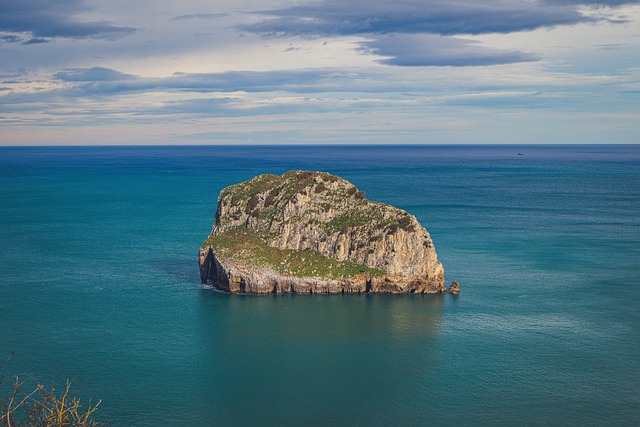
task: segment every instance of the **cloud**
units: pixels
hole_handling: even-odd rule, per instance
[[[324,70],[281,70],[273,72],[245,71],[233,71],[217,73],[176,73],[171,77],[163,80],[163,84],[171,87],[197,91],[201,90],[206,91],[216,90],[235,91],[244,91],[249,90],[253,91],[288,90],[295,90],[320,79],[328,72]]]
[[[26,45],[39,44],[48,43],[52,40],[48,38],[38,37],[34,37],[29,39],[22,43]]]
[[[542,94],[536,91],[493,91],[489,92],[478,92],[444,96],[436,100],[439,105],[457,107],[473,107],[499,109],[505,108],[510,109],[516,107],[519,109],[530,109],[548,107],[554,99],[550,96]]]
[[[242,26],[243,30],[269,37],[290,37],[295,36],[322,37],[360,36],[369,39],[361,44],[361,51],[386,57],[377,62],[398,66],[467,66],[505,64],[539,60],[538,56],[517,50],[505,51],[486,48],[479,44],[451,37],[463,35],[507,34],[575,24],[606,21],[613,24],[612,18],[593,11],[606,6],[611,7],[633,3],[640,3],[640,0],[491,0],[479,2],[455,2],[440,0],[407,0],[400,2],[390,2],[386,0],[321,0],[312,2],[257,12],[263,16],[256,22]]]
[[[640,3],[640,1],[636,0],[544,0],[544,3],[549,4],[572,5],[597,6],[604,6],[613,7],[625,5],[636,4]]]
[[[444,35],[467,34],[506,33],[529,30],[544,27],[573,24],[593,20],[579,12],[574,3],[565,4],[561,1],[550,1],[545,4],[523,0],[516,1],[494,0],[479,2],[453,2],[438,0],[409,0],[401,2],[390,2],[386,0],[354,0],[347,2],[340,0],[323,0],[313,3],[264,11],[260,12],[270,17],[259,22],[243,27],[249,31],[273,36],[296,35],[327,36],[369,34],[402,33],[427,33]]]
[[[8,34],[0,36],[0,43],[14,43],[19,42],[23,40],[23,38],[17,35],[13,34]]]
[[[78,82],[115,81],[130,80],[136,78],[134,76],[111,69],[102,67],[94,67],[87,69],[71,69],[55,73],[53,77],[58,80],[66,82]]]
[[[592,122],[582,117],[564,125],[563,113],[627,114],[638,109],[638,42],[640,7],[616,7],[627,1],[551,0],[487,0],[483,1],[389,0],[253,0],[121,2],[97,2],[93,0],[0,0],[0,144],[54,141],[58,143],[100,141],[107,144],[110,131],[122,136],[116,140],[134,143],[158,142],[155,136],[213,132],[229,142],[259,141],[348,141],[360,134],[359,141],[466,142],[512,141],[527,138],[563,142],[564,137],[594,141],[597,137],[584,131]],[[598,123],[620,137],[613,142],[636,142],[637,116],[615,122],[602,117]],[[433,131],[441,132],[441,139],[429,139]],[[167,136],[163,141],[182,142]],[[119,43],[106,42],[120,36]]]
[[[371,53],[388,58],[378,61],[389,65],[408,66],[480,66],[535,61],[540,58],[535,55],[517,51],[507,51],[482,47],[477,42],[458,38],[429,35],[404,35],[383,36],[362,44],[363,48],[368,49]]]
[[[171,21],[187,20],[200,19],[209,20],[223,18],[228,16],[230,14],[224,13],[198,13],[196,14],[189,14],[177,16],[171,19],[173,20]]]
[[[85,22],[75,18],[80,12],[86,12],[89,8],[80,0],[60,0],[56,1],[42,0],[3,0],[0,4],[0,31],[12,33],[26,33],[31,34],[33,40],[40,40],[46,38],[64,37],[69,38],[95,38],[112,39],[121,37],[134,32],[134,28],[114,25],[105,21]]]
[[[172,90],[186,92],[227,92],[248,91],[257,92],[282,91],[303,92],[307,90],[321,88],[332,89],[353,76],[343,73],[338,73],[333,70],[280,70],[268,72],[250,71],[234,71],[215,73],[177,73],[167,78],[152,78],[129,75],[115,70],[101,67],[94,67],[87,69],[71,69],[58,72],[53,75],[54,79],[67,83],[71,83],[74,93],[79,93],[99,95],[133,93],[155,90]]]

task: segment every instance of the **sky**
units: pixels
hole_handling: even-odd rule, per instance
[[[513,144],[640,143],[640,0],[497,0],[479,1],[403,0],[109,0],[0,0],[0,145],[211,144]]]

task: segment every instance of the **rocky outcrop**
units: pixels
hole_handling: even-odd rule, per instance
[[[454,280],[447,291],[448,292],[453,295],[458,295],[460,292],[460,287],[457,281]]]
[[[199,257],[201,279],[203,283],[211,282],[216,288],[235,293],[399,293],[403,292],[424,293],[445,292],[443,271],[430,236],[415,217],[396,207],[367,200],[363,192],[344,179],[323,172],[291,171],[281,176],[261,175],[248,181],[225,188],[220,194],[212,233],[202,245]]]

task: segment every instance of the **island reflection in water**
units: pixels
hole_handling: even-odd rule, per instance
[[[409,391],[427,390],[433,367],[439,364],[438,338],[441,332],[441,308],[448,295],[300,295],[291,294],[268,296],[230,295],[211,290],[202,290],[202,322],[207,323],[202,356],[215,366],[215,378],[211,378],[211,391],[216,397],[210,402],[215,408],[215,422],[258,423],[265,413],[269,413],[269,419],[287,423],[336,423],[328,408],[332,408],[341,414],[340,422],[350,424],[364,421],[359,408],[368,407],[367,419],[387,418],[390,414],[371,412],[371,401],[380,401],[380,395],[397,396],[387,409],[407,410],[401,406],[409,400],[415,404],[417,396],[398,398]],[[251,410],[242,414],[227,408],[237,408],[237,400],[250,402]],[[425,404],[434,397],[424,395]],[[425,382],[425,387],[415,386]]]

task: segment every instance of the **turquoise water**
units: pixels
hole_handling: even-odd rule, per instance
[[[165,425],[640,425],[640,146],[429,146],[425,147],[170,147],[0,148],[0,359],[15,353],[2,371],[29,374],[46,384],[73,376],[82,396],[103,399],[98,416],[118,425],[154,426]],[[200,244],[210,231],[219,190],[263,172],[282,173],[290,169],[325,170],[351,180],[372,199],[398,205],[416,216],[432,235],[448,281],[460,281],[461,296],[306,296],[243,296],[223,294],[200,286],[196,256]]]

